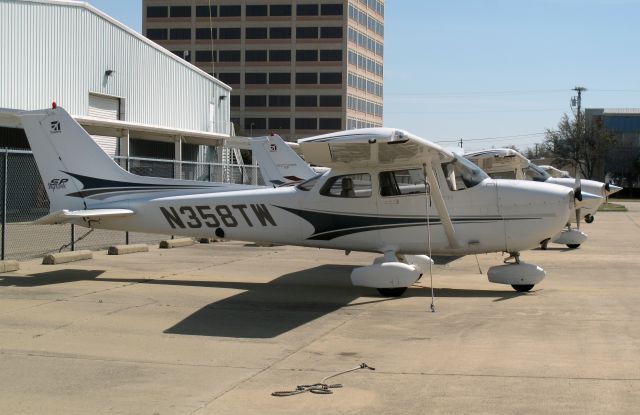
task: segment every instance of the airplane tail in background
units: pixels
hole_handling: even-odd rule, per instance
[[[130,173],[123,169],[101,149],[84,129],[61,107],[57,108],[25,112],[19,115],[50,201],[50,212],[69,211],[88,209],[96,205],[151,193],[171,191],[176,192],[205,192],[218,191],[225,187],[218,184],[141,176]]]
[[[273,136],[252,138],[250,141],[252,152],[258,163],[265,182],[277,186],[309,179],[317,174],[309,166],[280,136],[275,135]]]

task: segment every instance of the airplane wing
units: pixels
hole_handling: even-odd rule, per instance
[[[365,167],[413,167],[422,166],[425,174],[425,181],[429,183],[430,193],[436,207],[449,242],[450,246],[454,248],[459,247],[451,220],[434,171],[433,166],[440,163],[452,161],[455,157],[453,153],[434,143],[402,130],[389,128],[371,128],[350,130],[302,139],[298,141],[306,160],[312,164],[334,168],[343,171],[352,171]]]
[[[74,211],[64,210],[54,212],[34,221],[33,224],[58,224],[71,222],[75,219],[93,220],[98,221],[102,218],[111,217],[120,217],[132,215],[136,212],[128,209],[89,209],[87,210],[78,210]]]
[[[438,145],[402,130],[387,128],[372,128],[345,131],[302,139],[298,141],[307,162],[316,165],[334,168],[344,168],[348,169],[360,167],[387,165],[421,165],[428,160],[436,159],[440,162],[451,161],[454,157],[452,153]]]
[[[265,182],[277,186],[308,179],[316,175],[316,174],[307,164],[281,137],[275,135],[267,137],[259,137],[250,139],[250,143],[253,155],[257,161]]]

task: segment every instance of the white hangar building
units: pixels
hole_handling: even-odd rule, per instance
[[[15,111],[39,109],[50,107],[53,101],[65,108],[94,138],[103,149],[112,156],[130,156],[192,161],[221,161],[214,148],[222,145],[231,134],[230,111],[230,87],[112,18],[87,3],[63,0],[0,0],[0,47],[3,55],[0,64],[0,147],[26,148],[26,140],[16,117],[10,114]]]

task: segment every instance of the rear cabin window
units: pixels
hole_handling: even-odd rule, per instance
[[[372,192],[371,176],[365,172],[361,174],[354,174],[337,176],[330,178],[322,188],[320,194],[324,196],[348,198],[367,198],[371,196]]]
[[[380,195],[384,197],[417,194],[425,194],[427,190],[425,182],[423,170],[421,169],[400,170],[385,172],[381,172],[379,175],[380,187]]]

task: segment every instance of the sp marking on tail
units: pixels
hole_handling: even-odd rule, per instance
[[[60,179],[52,179],[48,184],[48,189],[52,190],[53,191],[62,189],[66,189],[66,184],[68,181],[68,179],[64,178]]]

